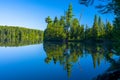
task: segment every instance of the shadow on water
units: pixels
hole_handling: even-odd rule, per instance
[[[65,68],[63,69],[67,71],[68,78],[69,77],[71,76],[72,67],[75,65],[73,64],[78,62],[79,65],[79,59],[83,57],[85,56],[83,55],[90,54],[92,57],[93,62],[93,66],[95,69],[97,65],[98,67],[103,59],[110,63],[110,66],[107,71],[106,71],[101,75],[99,75],[96,77],[92,79],[99,80],[110,80],[108,79],[112,77],[114,79],[112,80],[116,79],[115,80],[120,78],[120,57],[119,49],[120,47],[117,46],[120,44],[116,43],[118,44],[113,43],[115,44],[108,44],[100,43],[102,44],[96,43],[97,44],[93,43],[88,44],[82,43],[57,43],[45,42],[44,44],[43,42],[44,49],[46,53],[47,57],[46,56],[45,61],[48,65],[50,62],[54,62],[54,64],[59,63]],[[115,55],[119,56],[119,59],[114,59],[113,55]],[[112,75],[114,74],[114,76],[110,76]]]

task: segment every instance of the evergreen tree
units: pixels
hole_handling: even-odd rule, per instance
[[[77,18],[73,19],[73,20],[71,24],[70,35],[72,37],[69,37],[73,40],[83,40],[84,38],[84,25],[80,26],[79,22]]]
[[[65,26],[65,17],[63,16],[61,16],[60,20],[60,24],[61,26]]]
[[[70,24],[72,20],[73,16],[72,8],[72,4],[70,4],[67,12],[66,13],[66,24],[65,28],[68,32],[69,27],[70,29]]]
[[[44,32],[44,41],[64,41],[66,37],[65,31],[64,30],[64,26],[60,24],[60,22],[56,16],[54,19],[54,23],[48,23],[47,28]]]
[[[71,24],[71,28],[70,31],[71,39],[74,39],[72,40],[77,39],[78,34],[77,36],[78,32],[79,31],[77,31],[79,26],[79,22],[78,19],[75,18],[75,20],[74,18]]]
[[[4,44],[4,45],[8,44],[8,46],[16,46],[14,45],[18,46],[30,44],[39,43],[42,41],[43,37],[43,31],[39,30],[24,28],[16,26],[0,26],[0,42]]]
[[[112,34],[113,26],[109,23],[111,22],[107,22],[106,27],[106,39],[111,40],[112,40],[113,36]]]
[[[98,18],[96,14],[94,20],[93,28],[92,32],[93,40],[98,40]]]
[[[51,20],[50,16],[48,16],[45,20],[47,24],[48,22],[48,24],[52,22],[52,18]]]
[[[84,25],[80,25],[78,20],[77,18],[73,18],[72,8],[72,4],[70,4],[65,16],[61,16],[59,20],[56,16],[52,22],[52,19],[48,16],[45,20],[47,24],[48,22],[47,27],[44,32],[44,40],[53,41],[70,41],[70,40],[74,41],[78,40],[77,41],[85,40],[94,41],[104,41],[106,36],[106,39],[112,40],[112,38],[114,38],[109,36],[113,36],[113,32],[115,36],[116,33],[120,32],[118,30],[115,34],[114,32],[117,28],[119,30],[117,27],[113,29],[113,26],[108,22],[106,25],[106,27],[102,20],[101,17],[96,16],[98,15],[95,15],[94,20],[93,27],[91,28],[86,27],[85,31],[84,29]],[[7,34],[9,33],[4,33]],[[20,35],[22,35],[21,33]]]
[[[105,36],[105,29],[103,21],[102,22],[101,17],[99,17],[98,22],[98,27],[99,25],[98,32],[98,36],[99,40],[103,40]]]
[[[59,21],[57,17],[55,17],[54,22],[54,23],[58,23],[58,21]]]

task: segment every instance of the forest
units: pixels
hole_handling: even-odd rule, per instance
[[[103,21],[101,17],[97,15],[94,16],[94,21],[93,26],[83,25],[81,25],[78,19],[74,17],[72,5],[71,3],[68,8],[68,10],[67,10],[65,15],[60,17],[60,19],[58,19],[57,15],[54,19],[53,21],[49,15],[45,20],[47,24],[47,27],[45,31],[44,32],[44,41],[68,41],[66,42],[74,41],[72,42],[77,41],[94,41],[98,42],[111,41],[115,41],[113,42],[119,41],[120,37],[118,36],[119,34],[118,26],[115,25],[117,24],[112,24],[108,21],[104,22]]]
[[[46,0],[20,0],[16,1],[12,0],[11,1],[7,0],[0,0],[0,7],[1,12],[0,17],[1,19],[0,24],[0,52],[1,50],[0,57],[0,80],[120,80],[120,0],[52,0],[54,1]],[[29,28],[23,27],[19,25],[27,25]],[[40,28],[38,29],[29,29],[32,28]],[[17,25],[19,26],[9,26],[11,25]]]
[[[100,16],[96,15],[95,14],[94,19],[93,26],[84,25],[80,24],[80,23],[79,19],[75,18],[73,12],[73,8],[72,4],[69,4],[68,8],[65,12],[65,15],[64,15],[59,18],[57,16],[52,20],[50,16],[49,15],[46,19],[45,17],[45,22],[47,23],[47,27],[44,32],[44,35],[42,31],[38,30],[23,28],[16,27],[10,26],[0,26],[0,42],[5,42],[14,41],[12,42],[19,41],[17,42],[25,41],[29,41],[29,40],[34,42],[34,40],[39,41],[37,40],[50,41],[54,41],[59,42],[57,41],[68,42],[76,42],[85,41],[89,42],[93,41],[100,42],[109,42],[107,41],[114,42],[120,42],[120,36],[119,38],[120,33],[119,22],[119,11],[114,12],[114,13],[116,16],[116,17],[113,23],[111,23],[108,21],[104,22]],[[85,3],[87,2],[83,0],[80,0],[80,4],[88,4],[89,6],[89,2]],[[114,10],[119,9],[119,5],[117,4],[114,5],[116,6]],[[119,1],[117,2],[116,0],[116,3],[119,3]],[[96,6],[99,8],[100,8],[100,6]],[[104,13],[106,12],[101,12]],[[90,0],[92,1],[94,0]],[[102,11],[104,11],[103,9]]]
[[[43,31],[32,29],[25,28],[14,26],[0,26],[0,46],[19,46],[31,44],[36,44],[42,42],[43,38]]]

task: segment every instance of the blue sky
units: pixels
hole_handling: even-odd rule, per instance
[[[58,18],[63,15],[64,15],[64,11],[67,10],[69,4],[72,3],[73,5],[73,12],[75,16],[73,17],[79,18],[79,17],[82,12],[82,17],[80,23],[82,24],[86,24],[84,25],[89,24],[87,25],[92,26],[93,23],[94,15],[97,14],[101,16],[104,22],[106,21],[106,19],[110,21],[111,23],[113,20],[114,16],[112,14],[108,14],[102,15],[98,13],[96,9],[92,6],[91,6],[88,8],[87,8],[84,6],[79,4],[78,1],[79,0],[0,0],[0,25],[5,25],[16,26],[20,26],[30,28],[43,30],[45,29],[47,24],[45,22],[45,18],[50,15],[53,20],[55,16],[58,16]]]

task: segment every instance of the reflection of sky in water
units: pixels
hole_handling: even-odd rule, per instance
[[[79,64],[75,64],[76,70],[75,72],[76,74],[73,73],[72,76],[76,76],[74,75],[79,74],[78,78],[79,77],[81,77],[81,80],[87,80],[95,77],[99,74],[102,74],[106,69],[107,71],[108,66],[109,68],[109,63],[106,63],[105,60],[102,60],[100,64],[100,66],[97,66],[96,64],[96,68],[94,68],[93,63],[92,56],[89,54],[88,54],[82,58],[80,58],[80,66]],[[79,71],[79,72],[78,73],[78,71]]]
[[[120,58],[120,56],[114,55],[113,55],[112,59],[115,59],[113,60],[118,61]]]
[[[43,48],[43,44],[38,44],[40,45],[33,45],[22,47],[11,47],[13,48],[8,47],[4,48],[5,47],[0,47],[0,80],[34,80],[69,80],[69,78],[67,76],[67,71],[65,70],[64,69],[63,65],[60,65],[60,64],[58,61],[55,65],[53,61],[52,60],[49,64],[45,63],[46,54]],[[101,61],[99,67],[96,61],[96,67],[94,70],[93,62],[91,54],[87,54],[87,52],[82,56],[84,57],[79,57],[79,59],[76,63],[72,63],[72,68],[70,80],[87,80],[91,79],[96,76],[103,73],[108,68],[110,64],[103,59]],[[116,58],[115,56],[112,57]]]
[[[32,46],[18,47],[0,47],[0,52],[1,50],[0,57],[0,63],[4,62],[3,63],[3,64],[7,63],[18,62],[22,60],[24,61],[24,59],[28,60],[26,59],[32,59],[37,57],[39,55],[40,57],[42,52],[40,51],[44,51],[42,49],[42,46],[38,45],[30,45]],[[41,50],[39,50],[40,48]]]

